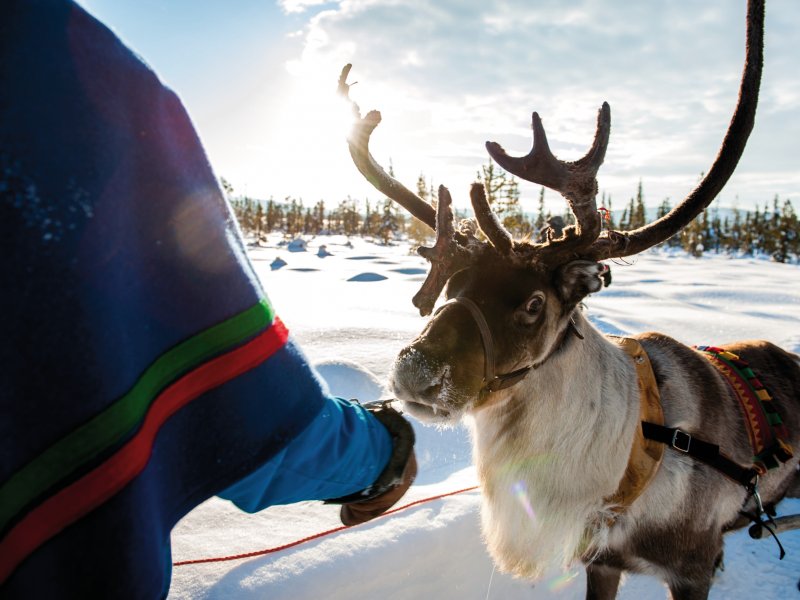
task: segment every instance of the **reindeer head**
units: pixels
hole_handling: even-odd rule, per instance
[[[595,200],[598,188],[596,174],[605,157],[610,131],[610,108],[605,102],[599,111],[594,142],[585,157],[573,162],[559,160],[551,153],[539,114],[532,115],[533,147],[525,157],[510,157],[496,142],[485,144],[492,158],[508,172],[520,178],[556,190],[564,196],[576,221],[557,238],[550,233],[542,244],[516,240],[509,235],[490,208],[482,185],[473,184],[470,194],[475,220],[454,224],[449,191],[440,186],[436,210],[389,175],[375,161],[368,150],[369,138],[382,117],[374,110],[362,118],[357,104],[351,103],[356,122],[347,143],[357,168],[377,189],[399,203],[436,232],[435,245],[418,249],[431,264],[430,272],[413,302],[422,315],[430,315],[443,289],[447,300],[433,315],[420,335],[399,353],[392,376],[392,387],[411,414],[429,421],[447,422],[481,406],[492,393],[515,384],[566,346],[580,342],[581,335],[575,326],[575,309],[586,295],[601,289],[601,260],[634,255],[669,238],[695,218],[719,193],[735,169],[754,122],[762,62],[763,8],[755,1],[748,5],[746,59],[736,108],[718,156],[699,185],[667,215],[634,231],[603,231]],[[347,77],[352,65],[345,65],[339,80],[339,92],[349,99]]]

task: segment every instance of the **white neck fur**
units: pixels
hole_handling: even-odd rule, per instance
[[[512,388],[498,392],[499,397],[472,415],[473,450],[484,495],[482,514],[483,531],[490,552],[502,570],[527,578],[536,578],[552,565],[565,566],[590,546],[602,547],[603,515],[608,508],[604,500],[615,492],[627,465],[635,428],[639,420],[638,385],[634,368],[623,351],[604,337],[580,315],[576,313],[576,322],[585,339],[575,340]]]

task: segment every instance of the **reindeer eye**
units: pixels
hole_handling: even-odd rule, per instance
[[[525,309],[526,313],[532,316],[538,315],[541,311],[544,305],[544,297],[537,294],[530,298],[525,305]]]

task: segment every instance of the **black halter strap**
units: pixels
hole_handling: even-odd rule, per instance
[[[449,300],[436,310],[436,314],[449,305],[457,304],[467,309],[478,327],[484,350],[484,376],[481,392],[492,392],[510,387],[522,380],[533,367],[532,365],[504,374],[495,375],[495,359],[493,339],[489,326],[482,312],[476,303],[467,297],[459,296]]]
[[[572,330],[580,339],[584,338],[577,329],[572,318],[564,335],[552,352],[539,363],[526,366],[508,373],[500,374],[495,374],[495,356],[493,340],[490,328],[479,306],[469,298],[460,296],[450,299],[438,308],[435,314],[437,314],[448,305],[457,304],[462,306],[468,310],[478,327],[484,350],[484,375],[481,393],[489,393],[510,387],[521,381],[532,370],[537,368],[553,355],[562,345],[565,338]]]

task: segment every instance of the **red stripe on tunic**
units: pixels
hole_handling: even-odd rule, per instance
[[[208,361],[174,382],[157,397],[147,414],[138,432],[114,454],[93,470],[41,503],[10,530],[0,544],[0,582],[5,581],[19,564],[36,549],[62,530],[111,498],[144,470],[149,460],[158,431],[171,416],[204,393],[258,366],[285,345],[289,332],[279,318],[275,317],[272,325],[257,337],[241,347]]]

